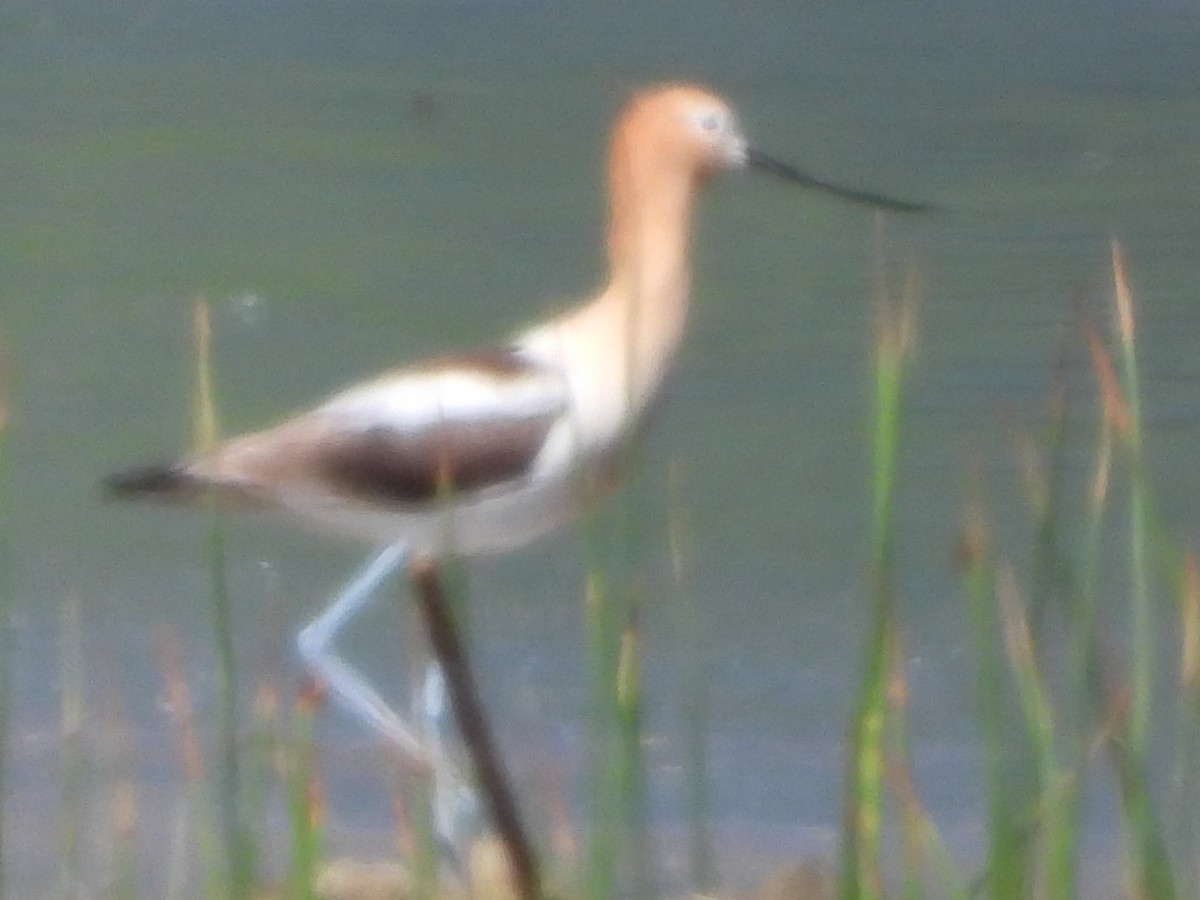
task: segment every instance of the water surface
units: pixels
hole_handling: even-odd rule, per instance
[[[1005,424],[1038,421],[1078,294],[1106,318],[1108,239],[1124,241],[1138,298],[1149,451],[1161,515],[1186,542],[1197,533],[1200,316],[1194,307],[1200,209],[1200,13],[1184,2],[1036,4],[983,11],[940,0],[907,4],[637,3],[163,2],[8,4],[0,20],[0,173],[1,329],[16,372],[10,494],[18,632],[17,759],[11,794],[57,798],[58,615],[66,597],[80,597],[96,715],[116,704],[141,737],[134,760],[149,784],[170,785],[175,764],[150,637],[165,624],[180,633],[202,710],[213,703],[201,522],[182,513],[103,505],[96,480],[112,467],[171,454],[190,440],[191,305],[198,294],[211,301],[221,423],[230,433],[279,418],[354,379],[426,352],[486,341],[585,293],[602,279],[602,151],[607,122],[630,88],[665,79],[699,79],[729,96],[761,147],[829,178],[938,203],[939,214],[887,222],[893,259],[917,263],[924,284],[901,467],[899,577],[912,674],[913,737],[920,788],[956,850],[973,853],[981,813],[967,620],[952,561],[969,459],[983,462],[1005,545],[1020,558],[1029,536]],[[653,818],[665,833],[680,827],[680,658],[698,653],[709,671],[714,820],[731,857],[764,861],[833,846],[843,738],[864,630],[872,215],[746,175],[716,186],[703,201],[695,248],[695,313],[689,342],[631,492],[645,586],[650,715]],[[559,761],[576,797],[584,737],[583,544],[573,532],[471,570],[471,621],[488,695],[510,748]],[[363,550],[252,522],[231,527],[231,574],[245,668],[319,607]],[[345,643],[382,680],[399,679],[396,606],[380,604]],[[701,647],[682,647],[665,531],[670,509],[686,522],[686,585],[701,607]],[[333,773],[332,816],[347,835],[387,828],[388,811],[363,780]],[[23,851],[57,839],[53,812],[10,844],[18,876],[36,884],[50,872]],[[1082,474],[1090,436],[1085,353],[1069,340]],[[321,722],[331,763],[370,739],[333,710]],[[1111,809],[1101,797],[1092,816],[1097,844],[1112,840]],[[279,613],[265,614],[272,592],[286,598]]]

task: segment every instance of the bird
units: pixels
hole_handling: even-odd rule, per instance
[[[722,173],[749,168],[853,202],[901,212],[920,212],[928,206],[827,182],[751,147],[730,104],[709,89],[686,82],[640,89],[621,109],[612,128],[608,154],[607,280],[593,296],[492,346],[438,355],[343,389],[306,412],[173,461],[119,471],[104,481],[112,496],[189,503],[208,497],[230,509],[265,512],[328,533],[377,544],[380,549],[327,607],[301,630],[296,642],[307,668],[345,705],[415,758],[426,752],[420,739],[362,676],[331,649],[336,634],[386,577],[406,562],[510,552],[568,524],[620,482],[627,449],[647,421],[684,336],[690,296],[690,240],[695,200],[705,184]]]

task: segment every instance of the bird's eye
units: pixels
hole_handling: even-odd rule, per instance
[[[702,130],[710,133],[714,133],[720,130],[721,124],[720,118],[716,112],[711,112],[701,116],[699,123]]]

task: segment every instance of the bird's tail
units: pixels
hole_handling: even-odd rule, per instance
[[[102,484],[107,494],[111,497],[133,499],[142,497],[168,500],[177,499],[183,500],[194,496],[204,490],[204,482],[178,464],[170,463],[137,467],[112,474],[104,478]]]

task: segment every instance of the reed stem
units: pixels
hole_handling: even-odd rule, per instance
[[[874,396],[872,444],[872,516],[868,566],[871,616],[864,657],[864,671],[849,739],[849,771],[846,778],[840,887],[842,900],[875,900],[881,896],[883,883],[880,861],[882,841],[885,724],[888,716],[887,687],[895,622],[893,570],[894,554],[894,500],[899,447],[903,377],[911,341],[915,300],[911,278],[903,301],[896,302],[888,297],[883,269],[882,226],[877,227],[877,278],[876,295],[877,333],[874,357]]]
[[[15,645],[12,628],[10,529],[11,521],[8,501],[9,477],[8,429],[10,403],[11,381],[7,348],[0,342],[0,900],[7,896],[5,839],[7,818],[4,800],[8,795],[8,753],[13,695],[14,657]]]
[[[244,815],[238,742],[237,667],[232,611],[226,576],[226,551],[221,516],[214,497],[210,494],[204,497],[204,508],[207,518],[205,545],[209,576],[209,606],[216,661],[216,690],[218,701],[218,749],[219,756],[218,799],[226,857],[226,871],[230,896],[236,900],[250,896],[253,885],[255,851],[249,827]],[[197,373],[195,407],[195,447],[202,452],[216,445],[217,430],[211,362],[211,327],[207,303],[198,298],[194,311],[195,334],[197,349]]]

